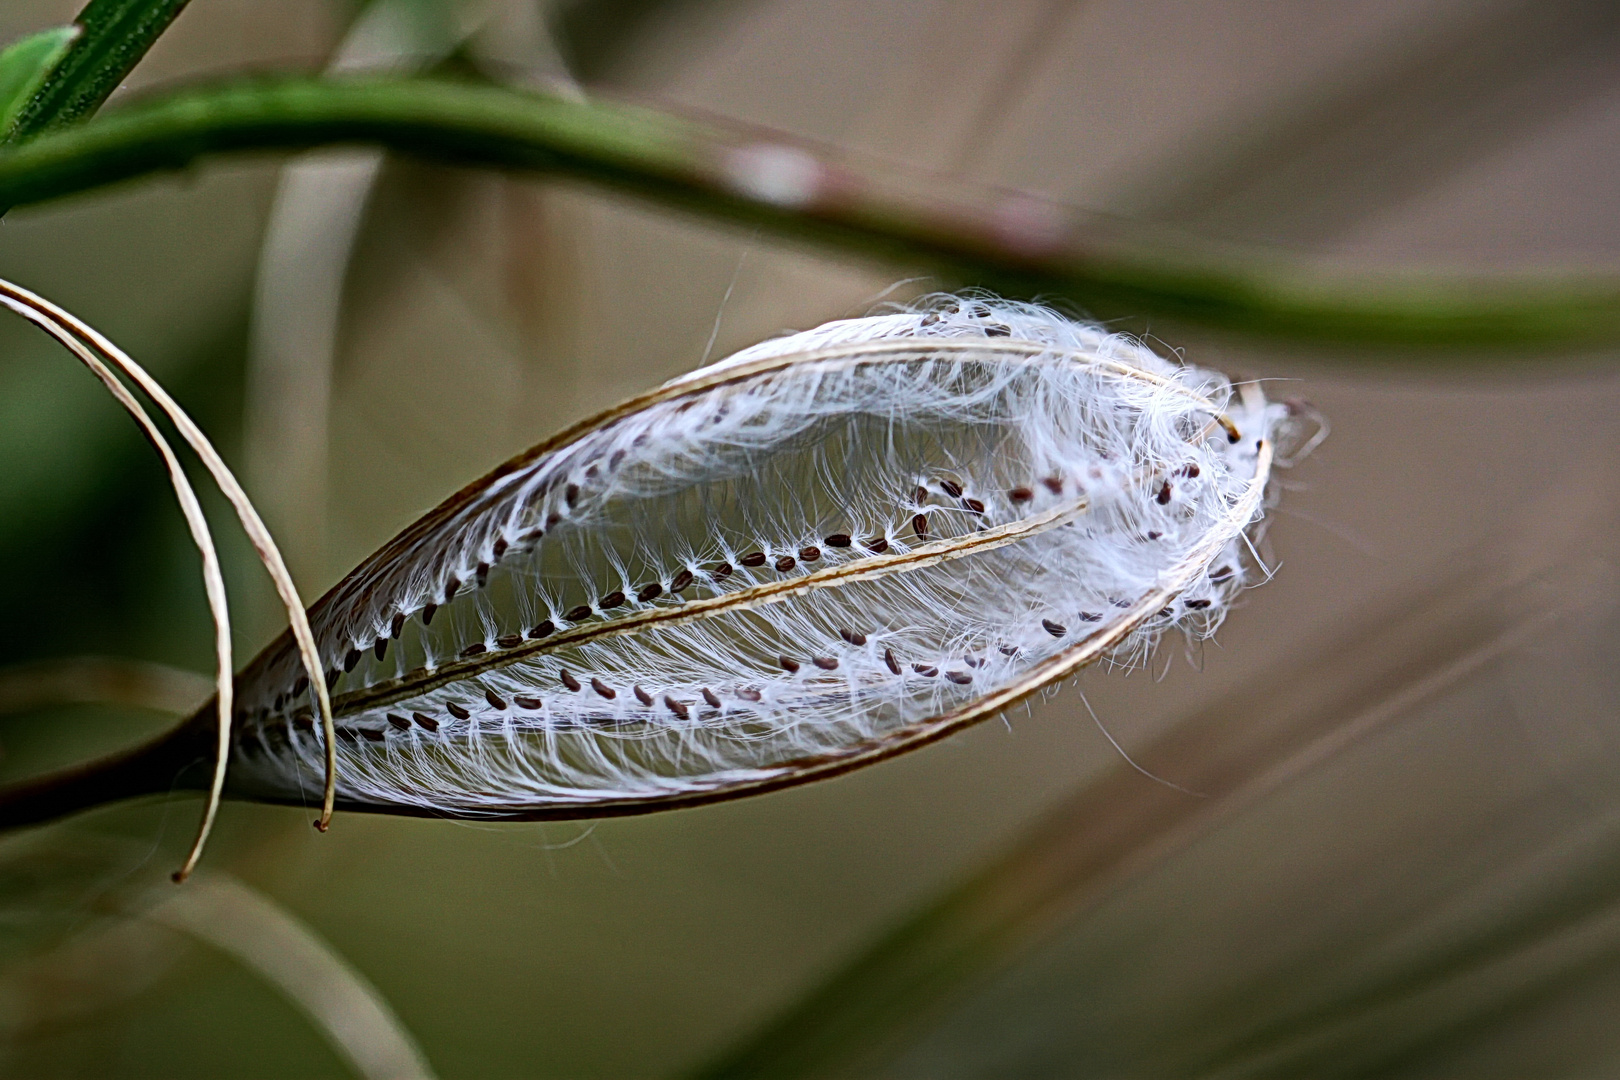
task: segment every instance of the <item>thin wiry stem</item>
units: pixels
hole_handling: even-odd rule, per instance
[[[180,716],[190,715],[209,696],[214,681],[200,674],[162,664],[103,656],[81,656],[28,662],[0,668],[0,716],[56,705],[89,704],[134,708]]]
[[[331,706],[313,636],[302,601],[276,545],[245,492],[204,433],[154,378],[106,337],[65,310],[16,285],[0,280],[0,302],[46,331],[95,372],[124,407],[132,413],[163,456],[195,538],[204,550],[205,576],[216,621],[220,668],[217,706],[219,719],[217,760],[204,819],[196,844],[176,880],[183,880],[199,858],[221,798],[228,761],[233,668],[223,581],[200,508],[167,442],[126,387],[107,367],[110,362],[157,404],[197,455],[237,514],[253,546],[270,575],[285,608],[298,651],[315,692],[327,740],[327,757],[323,810],[316,827],[326,830],[335,804],[336,761]]]
[[[374,144],[422,158],[572,177],[719,219],[935,271],[959,283],[982,285],[1007,294],[1063,297],[1103,317],[1150,316],[1290,340],[1391,345],[1545,346],[1620,342],[1620,281],[1613,275],[1489,279],[1406,274],[1374,276],[1320,272],[1270,253],[1261,259],[1205,248],[1148,244],[1118,235],[1121,229],[1025,195],[1004,193],[955,202],[937,195],[922,200],[886,190],[877,180],[775,133],[623,105],[574,100],[493,87],[407,79],[320,80],[292,78],[198,88],[172,93],[9,148],[0,155],[0,205],[32,204],[195,163],[217,153],[300,149],[339,144]]]
[[[222,794],[229,751],[234,669],[227,598],[217,552],[196,494],[166,438],[136,398],[93,349],[72,332],[38,297],[7,282],[0,281],[0,303],[45,331],[75,355],[99,378],[118,403],[132,416],[162,458],[194,543],[201,554],[207,600],[215,626],[217,742],[215,770],[197,835],[183,866],[174,876],[177,882],[183,881],[194,868],[212,828]]]

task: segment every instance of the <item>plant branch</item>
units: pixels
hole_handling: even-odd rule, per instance
[[[1012,295],[1065,299],[1102,318],[1150,317],[1287,340],[1368,345],[1542,347],[1620,343],[1620,278],[1613,275],[1509,278],[1334,274],[1279,256],[1145,242],[1115,224],[1020,194],[1003,192],[960,199],[911,195],[774,133],[620,104],[575,101],[501,88],[426,80],[375,78],[332,80],[296,78],[217,85],[174,92],[0,151],[0,205],[35,204],[160,172],[188,168],[215,154],[308,149],[333,144],[373,144],[420,158],[574,178],[729,222],[938,273],[954,285],[979,285]]]

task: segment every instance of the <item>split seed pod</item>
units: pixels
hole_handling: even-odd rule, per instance
[[[915,311],[837,322],[745,350],[567,430],[457,493],[358,567],[311,611],[337,719],[340,806],[459,816],[531,818],[600,816],[724,798],[827,776],[913,748],[996,713],[1098,659],[1137,663],[1167,629],[1210,635],[1245,579],[1244,531],[1260,518],[1271,461],[1270,430],[1283,412],[1248,387],[1241,403],[1223,376],[1169,363],[1131,340],[1033,306],[949,297]],[[239,794],[298,802],[320,787],[325,748],[293,645],[274,643],[240,676],[231,777]]]

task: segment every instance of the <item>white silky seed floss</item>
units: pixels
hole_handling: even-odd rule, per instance
[[[1260,518],[1272,429],[1285,412],[1248,387],[1240,403],[1224,376],[1167,362],[1132,340],[1028,304],[944,296],[914,310],[834,323],[749,348],[545,443],[454,496],[349,575],[311,613],[338,716],[338,795],[343,804],[465,816],[578,816],[652,808],[779,785],[888,754],[994,712],[1091,658],[1139,664],[1166,630],[1212,635],[1245,580],[1244,531]],[[295,800],[320,789],[324,749],[295,651],[280,641],[240,677],[232,784],[257,796]]]

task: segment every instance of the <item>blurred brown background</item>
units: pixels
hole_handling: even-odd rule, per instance
[[[1620,771],[1614,570],[1620,392],[1612,355],[1387,354],[1290,348],[1144,323],[1194,363],[1276,380],[1274,396],[1306,396],[1333,421],[1332,438],[1283,480],[1265,551],[1279,570],[1189,662],[1168,642],[1153,672],[1091,673],[1047,702],[903,759],[818,786],[695,811],[586,825],[471,825],[344,815],[321,837],[303,812],[228,803],[208,863],[269,895],[371,979],[442,1077],[666,1077],[723,1057],[941,892],[996,864],[1022,928],[958,980],[839,1043],[810,1073],[911,1076],[1607,1076],[1620,1070]],[[952,184],[1006,185],[1200,236],[1282,245],[1335,264],[1497,271],[1620,264],[1620,9],[1609,3],[1427,0],[1160,2],[617,0],[437,6],[398,4],[415,43],[391,64],[468,66],[519,83],[592,88],[773,126]],[[305,172],[305,202],[285,210],[284,161],[242,162],[8,216],[0,230],[0,272],[86,317],[164,379],[246,474],[311,596],[451,490],[566,423],[698,364],[718,321],[714,354],[869,307],[907,272],[833,257],[581,190],[390,160],[374,176],[352,155]],[[108,893],[164,877],[193,827],[194,799],[88,815],[32,841],[71,860],[122,847],[66,884],[14,873],[0,977],[0,1074],[20,1076],[327,1076],[349,1068],[287,997],[228,956],[171,931],[109,937]],[[207,669],[209,632],[194,560],[155,463],[97,386],[26,327],[0,324],[0,535],[9,594],[0,661],[96,651]],[[380,37],[356,37],[357,9],[329,0],[194,0],[130,87],[251,67],[377,62]],[[79,710],[11,717],[0,729],[9,776],[133,736],[156,721]],[[244,655],[278,631],[266,586],[232,540]],[[14,0],[0,12],[3,39],[72,18],[75,2]],[[1082,691],[1115,738],[1194,799],[1130,771],[1085,714]],[[1038,900],[1020,892],[1020,866],[1086,863]],[[265,315],[267,235],[284,244],[282,305]],[[299,283],[342,305],[331,335],[297,302]],[[266,375],[264,332],[291,342],[292,376]],[[321,259],[336,260],[342,290],[319,289]],[[297,375],[329,337],[331,366]]]

